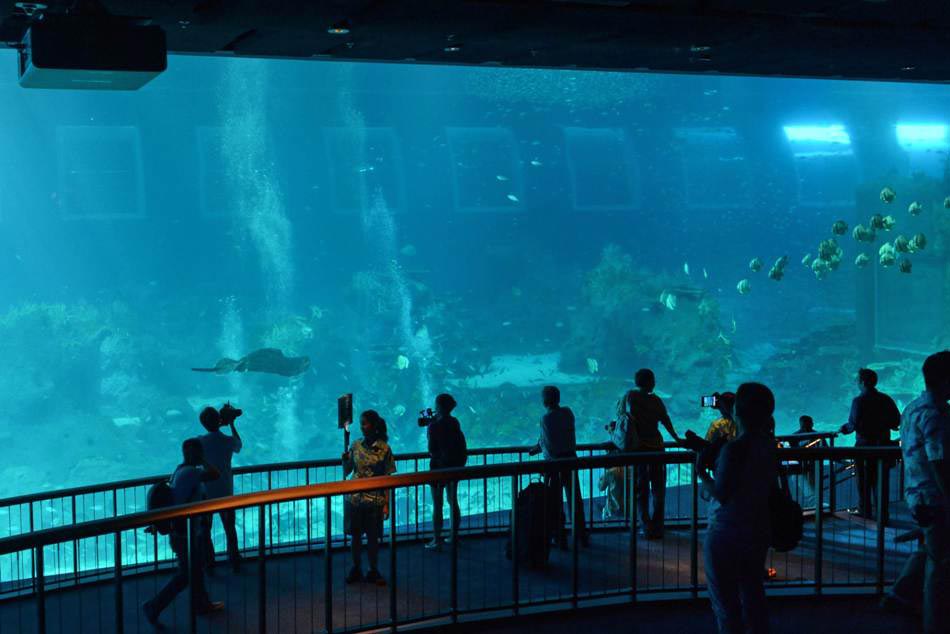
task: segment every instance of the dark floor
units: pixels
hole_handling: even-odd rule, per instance
[[[397,547],[397,570],[393,587],[388,547],[380,552],[380,568],[391,584],[387,587],[343,584],[349,563],[348,553],[339,550],[332,555],[332,630],[368,629],[389,623],[393,609],[399,622],[423,621],[448,615],[451,605],[451,558],[448,546],[441,552],[425,551],[420,543],[400,543]],[[311,633],[327,629],[325,559],[322,551],[267,558],[266,617],[269,632]],[[504,556],[504,535],[467,536],[459,545],[458,612],[464,616],[501,614],[513,603],[513,569]],[[874,525],[842,515],[825,518],[823,581],[830,592],[847,583],[873,589],[877,567]],[[670,530],[662,541],[637,540],[637,587],[645,599],[675,596],[689,599],[692,588],[691,541],[688,529]],[[581,604],[600,596],[629,597],[630,580],[629,531],[597,531],[590,548],[579,550],[577,586]],[[111,583],[47,594],[47,633],[115,632],[115,586]],[[227,610],[212,617],[200,617],[198,632],[258,633],[258,562],[246,561],[242,573],[234,575],[222,565],[208,582],[212,598],[226,602]],[[867,614],[877,614],[866,599],[839,602],[778,598],[773,600],[777,632],[809,629],[809,634],[824,631],[825,617],[850,629]],[[626,632],[648,631],[679,632],[714,630],[706,602],[657,603],[645,601],[618,612]],[[520,570],[518,590],[521,604],[563,603],[570,600],[573,580],[571,552],[554,551],[547,571]],[[811,585],[815,573],[813,526],[808,524],[806,537],[800,547],[790,554],[772,554],[770,565],[777,569],[774,591]],[[129,576],[123,581],[123,618],[125,633],[152,631],[139,612],[140,604],[154,594],[168,574]],[[33,599],[0,603],[0,632],[35,632],[36,606]],[[608,632],[618,624],[600,613],[569,622],[562,616],[551,617],[551,631],[576,631],[592,618],[591,626]],[[162,617],[168,631],[187,631],[186,602],[183,594]],[[898,550],[890,543],[896,531],[888,529],[886,536],[885,576],[892,579],[910,546]],[[874,616],[867,626],[895,626],[894,618]],[[697,583],[704,584],[701,552],[696,567]],[[807,605],[807,625],[800,620]],[[861,629],[862,634],[883,629]]]

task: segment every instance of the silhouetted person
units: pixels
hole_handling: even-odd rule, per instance
[[[707,431],[705,438],[708,442],[715,442],[719,440],[731,441],[737,436],[737,429],[734,417],[735,394],[730,392],[724,393],[714,393],[717,403],[716,408],[720,414],[720,418],[713,421]]]
[[[845,434],[856,433],[855,446],[886,446],[891,444],[889,431],[899,429],[901,419],[899,410],[891,397],[877,390],[878,375],[872,370],[864,368],[859,370],[856,382],[861,393],[853,399],[848,422],[840,428],[840,433]],[[855,460],[855,469],[859,502],[858,507],[858,515],[869,519],[873,518],[871,499],[877,499],[878,474],[876,461]],[[884,500],[877,500],[876,504],[884,522],[887,522],[887,501],[888,493],[885,487]]]
[[[921,396],[906,407],[901,420],[900,433],[905,472],[905,498],[915,520],[922,531],[926,556],[923,586],[923,622],[925,634],[950,633],[950,517],[950,465],[947,454],[948,433],[950,433],[950,413],[947,402],[950,398],[950,351],[946,350],[930,356],[924,361],[923,372],[926,389]],[[913,560],[905,568],[905,573],[913,574]]]
[[[448,394],[441,394],[436,397],[436,410],[435,419],[427,426],[427,437],[430,460],[430,469],[457,468],[464,467],[467,461],[467,445],[458,420],[451,415],[457,404],[454,398]],[[442,542],[443,516],[443,500],[447,497],[451,512],[453,526],[457,530],[460,525],[461,517],[457,494],[457,481],[441,483],[433,483],[431,487],[433,502],[433,524],[434,538],[424,546],[428,549],[439,549]]]
[[[663,425],[675,441],[680,440],[673,426],[663,401],[653,393],[656,381],[651,369],[639,369],[635,376],[636,389],[628,391],[618,403],[618,422],[613,443],[624,451],[664,451],[664,442],[659,430],[659,424]],[[666,464],[645,464],[636,466],[636,495],[639,512],[643,527],[640,532],[649,539],[662,539],[665,519]],[[654,511],[650,512],[650,496],[652,492]]]
[[[169,483],[172,493],[172,504],[177,505],[200,501],[205,498],[205,483],[217,479],[220,475],[215,467],[205,461],[200,441],[194,437],[184,441],[182,447],[183,461],[171,476]],[[175,555],[177,566],[175,573],[155,597],[145,603],[143,609],[146,619],[152,625],[159,626],[159,616],[181,591],[188,587],[189,578],[188,533],[186,521],[175,521],[169,539],[170,545]],[[191,521],[191,548],[190,569],[194,582],[191,590],[193,603],[198,614],[204,614],[224,609],[224,603],[210,601],[206,590],[204,574],[206,560],[203,552],[204,534],[208,529],[205,521],[198,517],[193,517]]]
[[[743,633],[762,634],[768,632],[768,616],[766,607],[763,572],[770,540],[769,513],[769,497],[777,479],[777,460],[774,441],[768,432],[775,406],[773,393],[764,384],[746,383],[738,388],[736,395],[737,438],[722,447],[715,462],[715,474],[708,473],[703,455],[697,456],[696,468],[704,492],[710,497],[708,528],[704,545],[705,568],[709,595],[720,633],[724,634]]]
[[[807,415],[802,415],[799,420],[799,429],[794,432],[793,435],[805,435],[814,434],[814,422],[812,417]],[[800,440],[789,440],[789,447],[798,448],[822,447],[826,446],[824,439],[804,439]],[[813,492],[815,484],[815,461],[802,461],[802,470],[805,476],[806,481]]]
[[[560,405],[560,390],[554,386],[546,386],[541,390],[542,402],[546,410],[540,421],[540,440],[531,453],[541,452],[546,460],[565,458],[576,458],[576,443],[575,418],[571,409]],[[573,498],[573,524],[582,544],[587,545],[589,541],[586,529],[584,509],[579,483],[576,473],[569,471],[552,472],[545,474],[545,484],[556,491],[556,497],[560,504],[562,489],[569,506]],[[561,547],[567,549],[567,540],[563,526],[558,532],[558,540]]]
[[[208,499],[233,496],[232,456],[242,450],[242,440],[236,429],[235,424],[234,408],[224,409],[225,417],[214,407],[205,407],[200,414],[199,419],[202,425],[208,432],[198,438],[202,445],[205,459],[219,471],[220,477],[207,483],[205,488]],[[218,513],[225,535],[228,558],[235,573],[239,570],[241,558],[239,549],[235,524],[235,511],[227,510]],[[205,533],[206,540],[204,547],[209,567],[214,565],[214,549],[211,537],[211,527],[212,517],[208,517],[208,529]],[[230,435],[223,434],[220,429],[225,425],[230,426]]]
[[[378,569],[378,556],[379,544],[383,531],[383,521],[389,517],[390,503],[388,490],[372,490],[348,495],[346,501],[344,524],[346,533],[352,536],[351,552],[352,567],[346,578],[347,584],[364,580],[361,565],[362,539],[366,535],[369,570],[364,581],[385,586],[385,581]],[[352,473],[354,479],[390,475],[396,471],[393,454],[388,444],[388,435],[385,421],[375,410],[367,410],[360,415],[360,427],[363,437],[354,441],[349,450],[342,457],[345,479]]]

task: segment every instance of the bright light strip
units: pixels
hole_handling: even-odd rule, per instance
[[[924,149],[938,147],[942,148],[947,146],[947,126],[943,124],[896,124],[896,131],[898,142],[902,147],[914,146],[917,149]]]
[[[783,126],[784,131],[788,140],[794,143],[823,143],[847,145],[851,144],[850,137],[842,124],[833,124],[822,126]]]

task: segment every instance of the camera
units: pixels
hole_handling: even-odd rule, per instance
[[[434,411],[430,408],[423,409],[419,413],[420,416],[417,420],[419,427],[426,427],[432,423],[436,419],[436,415]]]
[[[222,422],[222,426],[231,425],[239,417],[243,414],[243,410],[240,409],[233,406],[228,402],[220,408],[219,413]]]
[[[719,403],[719,394],[712,394],[714,395],[704,396],[701,397],[701,407],[705,407],[714,408],[718,407]]]

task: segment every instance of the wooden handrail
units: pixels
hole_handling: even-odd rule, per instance
[[[193,503],[155,511],[147,511],[38,531],[0,539],[0,555],[80,539],[144,527],[160,522],[227,510],[234,510],[266,504],[282,503],[358,492],[416,486],[439,482],[508,477],[554,471],[579,470],[648,464],[692,464],[696,455],[691,451],[659,452],[610,453],[605,455],[545,461],[541,460],[426,471],[276,489]],[[780,460],[836,460],[852,458],[875,459],[898,459],[902,453],[898,447],[827,447],[802,449],[781,449],[777,452]]]

